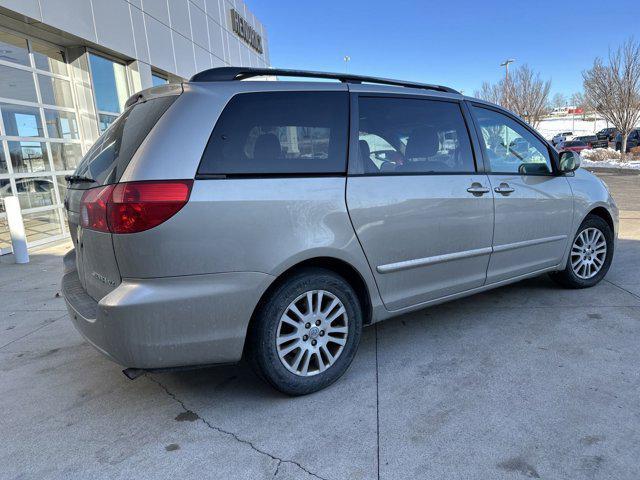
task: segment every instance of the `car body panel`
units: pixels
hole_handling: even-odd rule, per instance
[[[495,219],[493,251],[487,272],[487,283],[493,283],[541,269],[558,265],[561,261],[565,247],[571,234],[573,211],[573,200],[571,190],[567,181],[563,176],[545,175],[513,175],[491,174],[489,178],[493,190],[505,182],[515,191],[507,195],[495,194]]]
[[[373,271],[386,307],[394,310],[483,285],[490,254],[493,231],[493,201],[491,193],[476,197],[466,190],[475,183],[487,187],[489,183],[486,174],[469,174],[465,175],[385,175],[350,177],[347,186],[347,202],[354,227]]]

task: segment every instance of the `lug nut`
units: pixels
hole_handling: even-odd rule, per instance
[[[312,340],[311,344],[313,345],[311,346],[315,346],[317,343],[317,341],[316,340]]]
[[[318,326],[321,324],[321,320],[317,319],[319,320],[316,320],[315,325]]]
[[[319,334],[320,336],[324,336],[325,333],[324,330],[321,330]]]
[[[305,329],[306,327],[307,329],[311,327],[311,325],[308,321],[305,325]]]
[[[303,336],[303,341],[307,341],[309,337],[306,335]]]

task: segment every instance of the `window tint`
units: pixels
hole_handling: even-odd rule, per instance
[[[90,64],[97,107],[99,111],[118,113],[122,112],[126,101],[129,95],[128,90],[125,66],[121,64],[107,59],[98,55],[90,54]]]
[[[346,92],[266,92],[235,95],[229,103],[218,120],[204,154],[199,170],[199,174],[245,174],[294,174],[341,173],[345,172],[348,131],[348,96]]]
[[[77,175],[86,176],[93,179],[99,184],[106,184],[113,183],[119,180],[139,146],[163,114],[175,100],[178,96],[168,96],[152,99],[142,103],[138,103],[127,109],[108,129],[96,142],[83,159],[76,171]]]
[[[544,174],[553,172],[547,146],[523,126],[509,117],[493,110],[473,106],[481,134],[480,139],[490,164],[491,172],[530,174]]]
[[[469,137],[460,107],[457,103],[420,99],[394,98],[373,98],[361,97],[359,101],[359,154],[357,160],[361,164],[354,169],[356,173],[379,174],[428,173],[451,173],[476,172]]]

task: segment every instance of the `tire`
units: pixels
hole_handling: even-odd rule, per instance
[[[600,282],[608,272],[612,261],[614,250],[614,239],[612,230],[608,223],[600,217],[593,215],[588,215],[578,229],[576,234],[573,239],[571,248],[565,269],[558,272],[553,272],[550,276],[553,280],[564,287],[576,289],[592,287]],[[581,250],[577,244],[582,243],[577,239],[584,233],[588,234],[594,231],[598,231],[602,234],[606,247],[606,253],[601,257],[602,263],[598,270],[590,277],[586,279],[586,270],[578,268],[578,273],[572,264],[582,257],[574,256],[572,261],[572,254]],[[593,259],[593,265],[597,265],[596,254],[590,254],[587,258]],[[598,241],[593,242],[598,244]]]
[[[248,359],[258,375],[282,393],[293,396],[309,394],[325,388],[333,383],[344,374],[355,356],[362,332],[362,309],[356,293],[342,277],[329,270],[314,267],[303,270],[293,275],[280,284],[259,307],[248,335]],[[312,292],[311,298],[312,310],[308,309],[308,292]],[[286,312],[290,322],[283,319]]]

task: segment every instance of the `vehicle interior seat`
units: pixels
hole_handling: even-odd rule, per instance
[[[450,171],[450,166],[443,162],[431,159],[438,153],[440,144],[438,132],[433,126],[425,126],[414,129],[411,133],[407,142],[405,153],[405,163],[397,169],[400,171],[413,172],[413,171],[424,172],[435,171],[433,172]]]
[[[254,147],[253,158],[256,159],[273,159],[282,158],[282,149],[279,138],[273,133],[266,133],[259,136],[256,140]]]

